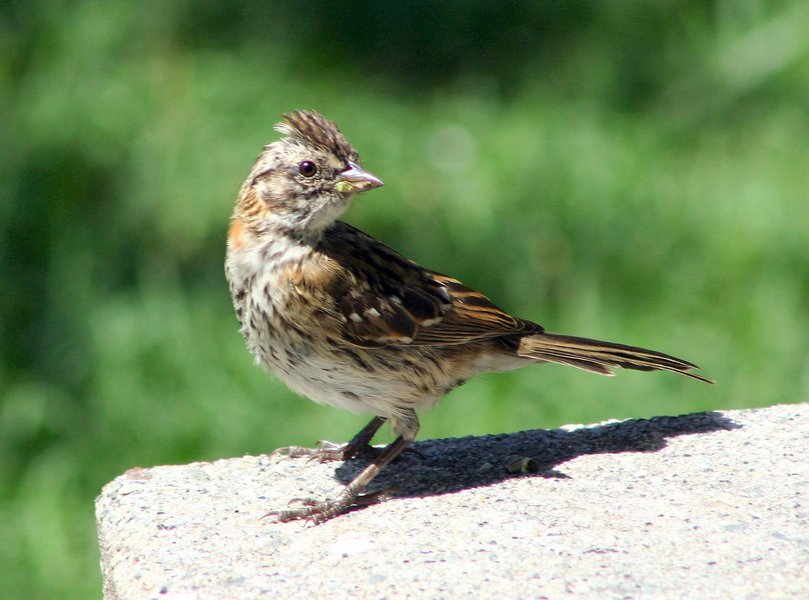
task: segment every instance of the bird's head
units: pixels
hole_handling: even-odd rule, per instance
[[[354,194],[382,186],[383,182],[360,166],[359,156],[335,124],[314,111],[296,111],[285,116],[275,129],[286,136],[264,147],[240,192],[233,218],[234,222],[240,221],[242,227],[251,227],[266,231],[279,232],[314,240],[347,209]]]

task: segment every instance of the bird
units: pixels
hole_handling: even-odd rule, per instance
[[[339,220],[356,195],[383,186],[382,180],[361,166],[359,155],[336,125],[314,110],[299,110],[285,114],[275,128],[283,137],[264,146],[239,191],[228,229],[225,272],[241,333],[256,362],[270,370],[293,391],[316,402],[371,415],[371,421],[346,444],[323,442],[316,448],[292,446],[275,451],[290,457],[307,457],[319,461],[339,461],[370,453],[374,459],[332,499],[296,499],[298,505],[266,513],[281,522],[299,519],[318,525],[348,510],[383,500],[385,493],[366,491],[371,480],[415,440],[420,425],[419,414],[434,406],[443,396],[478,373],[507,371],[538,363],[556,363],[603,375],[612,375],[613,368],[668,371],[713,384],[710,379],[694,372],[696,364],[655,350],[593,339],[550,333],[537,323],[510,315],[484,295],[450,276],[425,268],[348,223]],[[390,424],[395,440],[381,450],[369,444],[384,423]]]

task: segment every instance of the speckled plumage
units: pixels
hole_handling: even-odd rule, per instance
[[[286,136],[264,148],[241,189],[229,228],[226,273],[243,336],[256,361],[269,368],[292,389],[317,402],[375,415],[375,419],[349,444],[316,450],[292,449],[291,453],[328,459],[348,457],[362,450],[382,423],[388,421],[398,439],[335,500],[307,503],[304,507],[275,513],[280,519],[307,518],[319,523],[359,501],[369,480],[415,438],[419,425],[417,413],[431,407],[446,393],[470,377],[485,371],[505,371],[538,362],[557,362],[609,376],[612,366],[646,370],[666,370],[705,380],[689,371],[696,365],[668,355],[636,347],[548,333],[538,324],[511,316],[482,295],[454,279],[418,265],[359,230],[338,220],[356,193],[379,187],[382,182],[359,166],[359,156],[333,123],[312,110],[290,113],[276,129]]]

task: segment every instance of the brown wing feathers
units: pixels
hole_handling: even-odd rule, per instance
[[[377,347],[385,345],[407,345],[413,341],[417,328],[417,323],[412,314],[391,298],[366,291],[361,293],[347,293],[337,303],[345,321],[344,329],[351,341],[357,345],[367,347]]]
[[[351,264],[353,281],[338,298],[338,308],[344,317],[346,337],[352,344],[371,347],[383,345],[456,345],[509,334],[542,331],[539,326],[512,317],[493,304],[489,299],[452,278],[423,268],[358,230],[339,221],[327,234],[326,241],[321,249],[326,255],[332,255],[340,264]],[[351,248],[351,257],[337,256]]]
[[[498,307],[481,293],[465,286],[455,279],[435,272],[428,272],[432,280],[443,285],[451,299],[451,309],[446,312],[441,321],[432,326],[419,329],[414,342],[418,344],[428,344],[449,345],[465,343],[513,334],[541,332],[542,328],[536,324],[513,317]]]

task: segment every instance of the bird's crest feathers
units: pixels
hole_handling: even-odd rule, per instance
[[[333,154],[345,162],[351,161],[355,162],[359,161],[359,156],[336,125],[315,111],[307,110],[291,112],[283,116],[284,120],[274,126],[277,131],[303,144],[311,146]]]

